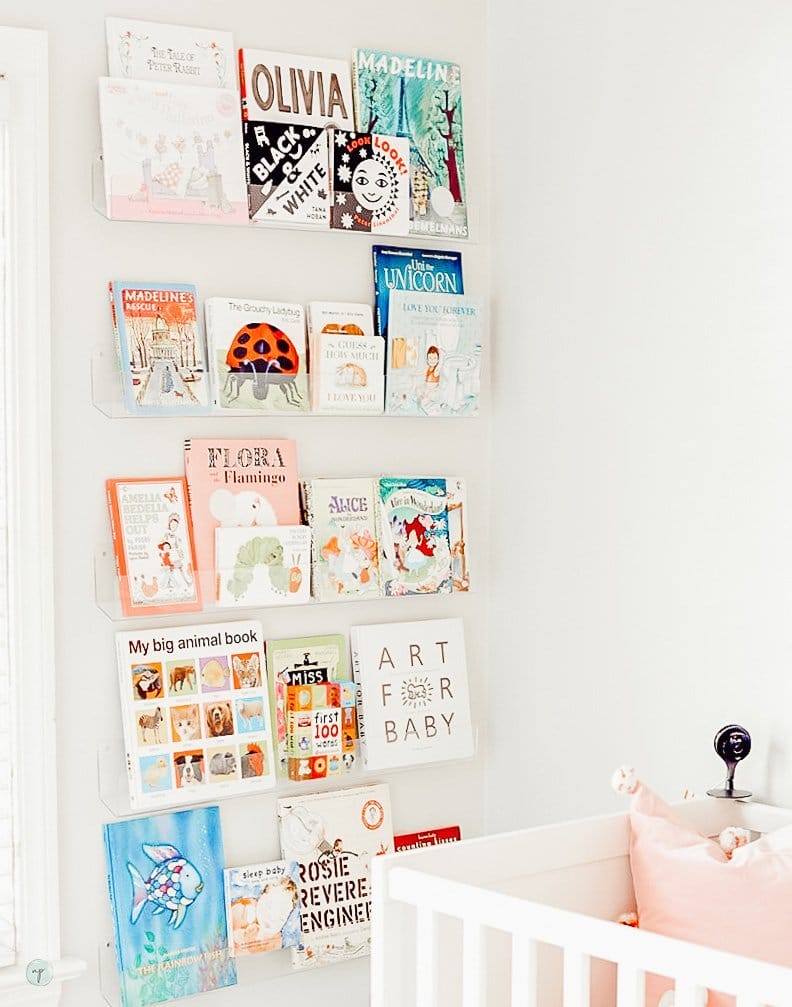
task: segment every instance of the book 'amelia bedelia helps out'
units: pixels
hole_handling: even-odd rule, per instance
[[[106,19],[108,61],[108,75],[112,77],[153,80],[174,83],[201,85],[216,88],[235,88],[237,84],[235,56],[232,36],[229,32],[111,17]]]
[[[452,592],[452,576],[447,504],[446,479],[435,478],[423,479],[383,477],[379,480],[378,521],[381,562],[380,576],[384,594],[389,596],[413,594],[448,593]]]
[[[311,365],[311,397],[312,409],[317,412],[343,414],[381,414],[384,409],[384,382],[385,344],[382,338],[374,334],[372,307],[365,304],[342,302],[310,302],[307,309]]]
[[[297,861],[280,860],[225,869],[224,873],[229,952],[233,957],[299,947],[300,943],[300,923],[302,906],[299,897],[299,865]]]
[[[292,951],[292,964],[297,968],[309,968],[348,960],[369,954],[370,948],[371,891],[371,865],[373,857],[393,852],[393,832],[389,791],[385,784],[286,798],[277,801],[282,857],[299,862],[302,946]]]
[[[332,202],[330,228],[347,231],[360,231],[384,235],[409,235],[409,140],[373,133],[360,133],[334,130],[331,137],[331,192]]]
[[[359,131],[376,131],[409,139],[411,183],[411,233],[464,238],[468,237],[460,67],[455,63],[358,48],[353,55],[353,80],[356,127]]]
[[[461,253],[454,251],[427,250],[375,245],[373,249],[375,304],[375,320],[377,335],[388,336],[389,299],[392,290],[403,290],[424,293],[451,294],[464,294]]]
[[[115,936],[115,943],[123,1007],[146,1007],[237,984],[236,968],[229,956],[223,880],[224,859],[219,809],[213,806],[114,822],[103,826]]]
[[[271,788],[276,780],[262,629],[257,620],[116,633],[116,647],[131,804],[135,808],[175,805]]]

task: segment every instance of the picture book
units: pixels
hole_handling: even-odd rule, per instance
[[[410,139],[411,193],[410,213],[412,234],[467,238],[468,232],[460,66],[454,63],[366,49],[357,49],[353,56],[353,81],[356,129],[364,132],[373,130]]]
[[[393,852],[393,830],[388,785],[374,785],[358,788],[284,798],[277,801],[282,857],[299,861],[302,946],[292,951],[292,964],[299,969],[330,964],[367,955],[370,950],[371,886],[371,864],[373,857]]]
[[[215,562],[215,529],[220,528],[266,528],[275,525],[295,525],[301,521],[295,441],[283,439],[190,439],[185,442],[185,471],[190,501],[196,547],[197,566],[205,598],[215,600],[218,596]]]
[[[201,610],[201,600],[185,481],[181,476],[168,479],[111,479],[106,482],[110,519],[122,612],[124,616],[153,615]]]
[[[237,90],[112,77],[99,79],[99,89],[104,190],[104,211],[110,219],[161,221],[191,223],[246,224],[248,217],[241,125]]]
[[[409,141],[404,138],[367,132],[363,133],[333,130],[331,144],[331,176],[330,183],[332,202],[330,225],[333,229],[365,232],[384,235],[409,235]]]
[[[292,604],[304,604],[310,600],[310,571],[311,535],[309,527],[280,525],[271,527],[221,527],[216,529],[216,557],[219,591],[218,599],[220,607],[244,607]]]
[[[467,538],[468,512],[468,499],[465,479],[456,477],[446,477],[448,520],[453,592],[466,592],[470,590],[471,581]]]
[[[451,559],[448,520],[446,480],[437,478],[423,479],[383,477],[379,480],[378,523],[381,563],[380,576],[384,594],[388,596],[433,593],[450,593],[452,589]]]
[[[320,125],[265,121],[245,121],[243,131],[249,217],[256,224],[272,224],[327,230],[330,218],[329,144],[327,131]]]
[[[236,967],[229,955],[223,881],[224,857],[218,806],[212,806],[117,821],[104,825],[104,838],[122,1007],[146,1007],[237,984]]]
[[[197,308],[197,293],[194,285],[111,281],[109,287],[113,325],[122,379],[125,409],[130,413],[156,415],[209,412],[211,403],[203,332]]]
[[[427,294],[393,290],[390,297],[389,307],[386,414],[395,415],[412,415],[442,417],[479,415],[480,373],[483,331],[483,309],[480,301],[465,295]]]
[[[239,49],[239,68],[243,119],[247,122],[280,122],[295,125],[324,127],[331,124],[341,128],[354,129],[354,120],[350,68],[348,61],[253,49]]]
[[[454,251],[416,249],[375,245],[373,251],[375,306],[375,322],[377,334],[387,337],[390,293],[393,289],[424,293],[447,294],[464,294],[461,253]]]
[[[315,479],[302,483],[305,506],[313,535],[313,594],[320,602],[351,598],[376,597],[381,594],[379,576],[375,480],[364,478],[344,479]]]
[[[228,938],[229,954],[237,956],[300,947],[300,920],[302,908],[299,897],[299,865],[297,861],[282,860],[224,869],[226,915],[228,923]]]
[[[273,413],[306,411],[309,407],[305,323],[303,305],[289,303],[216,297],[207,299],[205,309],[216,405],[223,412]]]
[[[298,782],[337,776],[350,770],[354,762],[357,734],[356,699],[354,682],[350,679],[342,682],[328,682],[308,685],[298,684],[286,685],[286,735],[287,775],[289,779]]]
[[[456,618],[352,627],[351,640],[353,671],[358,691],[361,745],[367,768],[374,771],[471,757],[475,753],[469,701],[463,621]]]
[[[261,623],[255,621],[241,621],[116,633],[116,648],[131,803],[134,808],[174,805],[268,789],[275,785],[276,776]]]
[[[451,826],[443,828],[426,830],[419,832],[400,835],[394,837],[394,852],[408,851],[438,845],[461,841],[461,832],[459,826]]]
[[[108,73],[110,77],[154,80],[168,83],[202,85],[215,88],[237,88],[235,53],[232,36],[229,32],[112,17],[105,20],[106,28],[108,59]]]
[[[372,309],[369,305],[343,302],[310,302],[307,309],[311,368],[311,406],[313,411],[324,413],[351,414],[381,414],[384,409],[384,388],[385,344],[382,338],[374,334]]]

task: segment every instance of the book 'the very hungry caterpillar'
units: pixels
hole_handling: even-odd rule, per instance
[[[182,476],[169,479],[111,479],[106,482],[111,527],[122,611],[125,616],[197,611],[202,607],[187,498],[187,486]]]
[[[390,293],[395,289],[425,293],[464,294],[461,253],[456,251],[424,250],[399,247],[375,245],[373,251],[375,306],[375,321],[377,334],[387,337]]]
[[[381,563],[380,577],[384,592],[387,596],[432,593],[451,593],[452,581],[446,480],[437,478],[421,479],[389,477],[379,479],[378,521]]]
[[[191,284],[168,284],[122,281],[110,281],[109,288],[116,347],[121,370],[125,407],[130,413],[157,415],[209,412],[210,404],[204,337],[197,310],[197,289]]]
[[[131,804],[133,808],[160,807],[273,788],[276,778],[261,624],[257,620],[116,633],[116,647]]]
[[[310,528],[301,525],[287,526],[280,525],[267,528],[218,527],[215,532],[215,549],[219,591],[218,602],[221,607],[248,607],[307,603],[310,599],[310,572],[311,538]]]
[[[367,767],[373,771],[471,757],[474,752],[474,739],[470,712],[463,623],[461,619],[442,619],[415,622],[351,627],[353,671],[358,691],[361,746]]]
[[[442,417],[478,415],[479,407],[483,314],[482,302],[464,295],[426,294],[393,290],[390,297],[389,312],[389,346],[386,383],[387,387],[386,413],[393,415],[412,415]]]
[[[282,857],[300,863],[300,896],[303,907],[301,927],[303,946],[292,951],[292,964],[297,968],[308,968],[353,959],[370,952],[371,866],[373,857],[393,852],[393,830],[388,785],[374,785],[352,789],[279,799],[278,812]]]
[[[261,953],[289,948],[299,947],[301,907],[299,896],[299,865],[297,861],[280,860],[225,869],[224,875],[229,952],[234,956]]]
[[[333,130],[331,142],[331,191],[332,203],[330,225],[333,229],[374,233],[384,235],[407,235],[409,231],[409,166],[410,148],[408,139],[376,133],[361,133]]]
[[[297,525],[300,521],[299,486],[297,476],[296,446],[294,441],[283,439],[190,439],[185,442],[185,470],[190,499],[198,569],[206,597],[216,601],[218,589],[215,567],[215,532],[217,528],[266,528],[275,525]]]
[[[238,92],[230,89],[117,78],[99,78],[105,214],[112,219],[225,224],[247,224],[248,216]]]
[[[304,308],[300,304],[226,298],[208,298],[205,307],[211,366],[217,407],[223,412],[275,413],[306,411],[309,406]]]
[[[104,839],[115,936],[115,944],[123,1007],[145,1007],[237,984],[235,963],[229,957],[223,881],[224,856],[218,806],[213,806],[118,821],[104,825]]]
[[[146,21],[109,17],[105,20],[108,56],[108,76],[113,77],[154,80],[175,83],[184,83],[217,88],[235,88],[237,83],[233,36],[228,32]]]
[[[379,574],[375,485],[373,479],[361,478],[343,479],[313,479],[302,484],[306,512],[312,529],[313,545],[314,596],[322,602],[351,598],[376,597],[381,594]]]
[[[309,302],[307,310],[311,364],[311,407],[315,412],[346,414],[381,414],[384,409],[384,385],[385,341],[374,333],[372,309],[369,305],[343,302]]]
[[[357,130],[378,132],[410,138],[411,197],[411,233],[466,238],[468,234],[461,92],[461,72],[458,64],[367,49],[356,49],[353,58],[353,82]]]

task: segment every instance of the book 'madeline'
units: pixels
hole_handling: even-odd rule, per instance
[[[154,80],[175,83],[183,83],[218,88],[233,88],[237,86],[235,54],[232,36],[230,32],[111,17],[105,20],[108,56],[108,76],[113,77]]]
[[[236,967],[229,955],[223,881],[224,858],[218,806],[212,806],[114,822],[104,825],[104,839],[123,1007],[145,1007],[237,984]]]
[[[331,228],[348,231],[359,231],[384,235],[409,235],[409,141],[404,138],[373,133],[362,133],[333,130],[331,142],[331,189],[332,205],[330,223]]]
[[[412,415],[442,417],[479,415],[480,373],[483,332],[483,307],[479,300],[463,295],[427,294],[392,290],[389,307],[386,414],[395,415]]]
[[[441,619],[415,622],[353,627],[351,631],[353,670],[358,690],[362,750],[368,769],[377,771],[404,766],[467,758],[474,754],[474,739],[470,712],[463,623],[461,619]]]
[[[196,611],[202,608],[185,481],[181,476],[170,479],[110,479],[106,485],[122,612],[126,616]]]
[[[239,96],[235,90],[113,77],[99,79],[105,214],[111,219],[228,224],[246,224],[248,219],[241,125],[238,106]]]
[[[356,127],[360,131],[376,130],[380,132],[408,138],[410,143],[411,197],[410,213],[412,234],[467,238],[468,234],[460,67],[454,63],[357,48],[353,57],[353,81]]]
[[[311,365],[311,402],[313,411],[325,413],[352,414],[382,414],[384,407],[385,341],[374,334],[372,309],[369,305],[343,302],[310,302],[307,310]]]
[[[275,785],[276,776],[261,624],[255,620],[116,633],[116,648],[131,805],[140,808],[191,803],[206,799],[269,789]]]
[[[303,228],[328,229],[330,216],[330,194],[328,172],[329,145],[327,131],[321,125],[265,121],[261,122],[245,121],[243,127],[249,218],[257,224],[289,225]]]
[[[382,477],[379,481],[378,520],[381,562],[380,578],[384,593],[388,596],[433,593],[450,593],[452,589],[452,576],[447,504],[446,479],[422,479]]]
[[[395,852],[400,852],[461,841],[461,832],[459,826],[449,826],[444,828],[426,830],[415,833],[398,835],[394,837],[394,846]]]
[[[185,472],[189,493],[196,547],[197,565],[205,596],[216,601],[217,591],[215,564],[215,532],[217,528],[267,528],[273,525],[297,525],[301,520],[295,441],[283,439],[190,439],[185,442]]]
[[[387,337],[390,294],[392,290],[400,290],[439,294],[464,294],[461,253],[454,251],[427,250],[375,245],[373,251],[376,332],[380,335]]]
[[[205,310],[216,406],[223,412],[273,413],[306,411],[309,405],[305,324],[305,315],[302,304],[216,297],[206,299]]]
[[[309,968],[347,960],[369,954],[370,948],[371,886],[371,862],[374,857],[393,852],[393,832],[389,790],[385,784],[286,798],[277,801],[282,857],[300,863],[300,896],[302,904],[302,947],[292,951],[292,964],[297,968]]]
[[[224,874],[229,953],[235,956],[299,947],[301,907],[299,896],[299,865],[297,861],[280,860],[225,869]]]
[[[350,68],[347,61],[254,49],[239,49],[239,65],[243,120],[251,122],[270,121],[324,127],[330,125],[348,129],[354,128],[354,120]]]
[[[196,288],[189,284],[169,284],[123,281],[111,281],[109,286],[113,324],[122,378],[125,409],[136,414],[159,415],[208,412],[210,408],[209,380],[203,331],[198,313]]]
[[[243,607],[294,604],[306,604],[310,599],[310,574],[311,534],[307,526],[278,526],[268,527],[216,528],[216,563],[219,589],[218,602],[221,607]]]
[[[303,483],[303,493],[313,535],[313,594],[319,601],[326,601],[352,598],[375,597],[381,595],[379,574],[375,485],[373,479],[315,479]]]

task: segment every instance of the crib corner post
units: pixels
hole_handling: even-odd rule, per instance
[[[371,1007],[395,1007],[401,1003],[400,996],[401,978],[405,970],[403,962],[397,961],[400,955],[408,953],[409,943],[404,941],[399,924],[404,914],[405,906],[391,898],[389,888],[391,870],[399,865],[397,856],[375,857],[372,862],[371,921]]]

